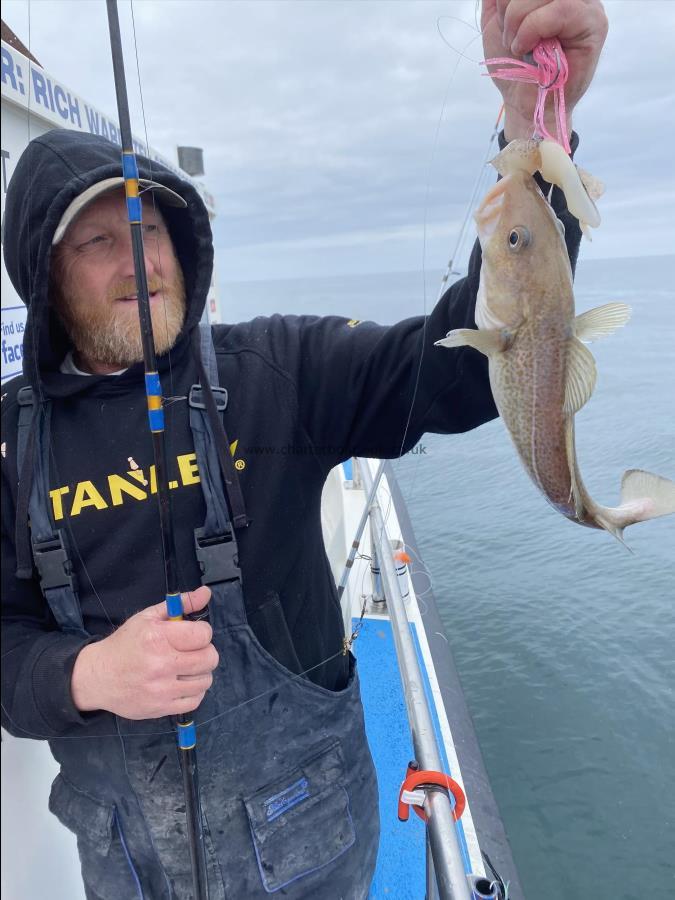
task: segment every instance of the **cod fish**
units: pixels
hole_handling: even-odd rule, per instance
[[[590,398],[596,383],[595,361],[585,343],[610,334],[627,322],[631,309],[624,304],[610,303],[575,316],[572,273],[564,238],[564,229],[532,176],[538,169],[546,181],[557,184],[565,193],[568,209],[577,217],[584,232],[601,222],[593,200],[602,192],[601,183],[576,168],[560,146],[547,140],[512,141],[492,162],[503,178],[490,190],[475,214],[483,257],[476,307],[476,329],[457,329],[436,345],[451,348],[471,346],[488,356],[490,381],[495,402],[528,475],[553,507],[575,523],[606,530],[623,542],[623,530],[631,524],[675,512],[675,482],[637,468],[624,472],[619,507],[603,507],[590,497],[581,478],[575,450],[574,417]]]

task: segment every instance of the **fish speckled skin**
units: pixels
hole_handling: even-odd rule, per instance
[[[508,235],[511,226],[499,225],[484,249],[481,289],[478,301],[477,320],[499,324],[509,345],[503,352],[491,354],[489,361],[490,379],[496,405],[528,473],[550,502],[565,515],[576,517],[569,461],[566,454],[565,429],[574,429],[573,418],[563,412],[569,346],[573,336],[574,306],[571,271],[564,240],[555,222],[555,215],[530,176],[522,171],[509,176],[519,184],[497,188],[504,191],[501,221],[526,227],[530,235],[530,244],[515,252],[509,250]],[[533,268],[533,278],[522,278],[524,267]]]
[[[610,303],[576,317],[572,275],[562,225],[531,175],[537,170],[564,188],[568,205],[579,211],[581,227],[599,225],[599,215],[571,160],[558,147],[536,141],[521,141],[510,144],[493,162],[503,177],[488,193],[475,215],[483,254],[480,285],[476,305],[477,330],[459,329],[436,344],[447,347],[472,346],[488,356],[490,380],[495,402],[529,476],[551,504],[567,518],[589,527],[608,530],[621,540],[625,526],[675,511],[675,483],[642,470],[628,470],[622,481],[622,505],[613,509],[594,502],[583,485],[575,452],[574,417],[592,395],[596,377],[594,358],[583,342],[610,334],[628,320],[630,311],[624,304]]]

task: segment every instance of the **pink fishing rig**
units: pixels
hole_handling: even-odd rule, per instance
[[[567,130],[564,89],[568,76],[568,67],[566,57],[558,40],[554,38],[541,41],[531,53],[533,63],[506,57],[487,59],[482,64],[489,66],[497,65],[502,67],[485,74],[493,78],[526,82],[538,85],[538,94],[534,114],[534,131],[546,139],[555,141],[562,145],[567,153],[571,152]],[[557,135],[553,136],[547,129],[544,120],[546,98],[552,92]]]

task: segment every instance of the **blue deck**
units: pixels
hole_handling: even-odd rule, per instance
[[[412,811],[408,822],[400,823],[397,816],[398,793],[409,762],[413,757],[412,744],[390,621],[366,618],[354,647],[358,661],[367,735],[378,775],[380,803],[381,837],[376,870],[370,893],[372,900],[394,897],[398,900],[420,900],[424,895],[425,873],[425,829],[423,823]],[[435,711],[431,703],[433,720],[442,755],[445,771],[449,771]],[[412,630],[423,671],[428,701],[430,696],[427,674],[421,657],[414,626]],[[458,831],[466,869],[470,871],[461,822]]]

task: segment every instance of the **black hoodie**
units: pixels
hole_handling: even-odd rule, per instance
[[[424,432],[448,433],[468,430],[495,416],[485,358],[473,350],[439,351],[432,344],[453,328],[474,327],[474,308],[480,268],[480,250],[475,247],[468,277],[452,286],[428,317],[413,317],[390,327],[336,317],[276,316],[213,328],[221,384],[230,394],[224,420],[251,524],[238,533],[245,600],[250,624],[263,645],[287,667],[330,689],[340,688],[347,670],[339,652],[344,630],[333,578],[324,550],[320,520],[321,489],[332,466],[353,455],[393,458],[413,447]],[[53,517],[68,536],[86,630],[97,640],[144,606],[160,602],[165,590],[156,501],[151,478],[152,446],[146,420],[142,365],[133,366],[120,376],[63,375],[58,368],[69,347],[66,335],[48,304],[48,277],[52,236],[68,204],[90,184],[120,174],[119,148],[99,137],[57,129],[33,141],[20,159],[7,193],[5,260],[11,280],[28,307],[23,375],[9,382],[1,409],[4,442],[2,527],[3,725],[20,736],[50,737],[89,723],[91,716],[80,716],[70,697],[70,674],[83,639],[58,632],[36,581],[16,578],[15,526],[18,476],[16,463],[17,391],[29,382],[39,398],[53,400],[50,481]],[[183,196],[189,207],[164,211],[186,281],[188,309],[184,330],[171,352],[159,360],[167,417],[166,430],[181,591],[200,584],[192,530],[203,523],[204,511],[188,421],[186,395],[199,376],[188,338],[201,318],[212,271],[212,242],[207,210],[195,189],[170,170],[139,157],[139,176],[160,182]],[[567,220],[568,244],[573,259],[578,245],[578,230]]]

